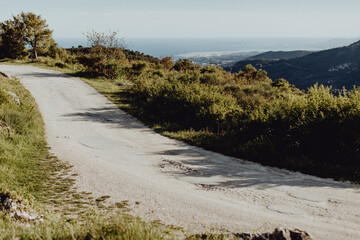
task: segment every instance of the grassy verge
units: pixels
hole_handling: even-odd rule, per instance
[[[63,163],[49,153],[44,134],[44,127],[41,116],[31,95],[17,80],[11,80],[0,76],[0,196],[10,196],[14,205],[21,206],[21,211],[43,216],[41,221],[19,220],[10,216],[7,210],[1,211],[0,203],[0,239],[155,239],[172,238],[170,232],[159,226],[144,223],[140,219],[129,216],[123,209],[115,206],[100,205],[105,199],[95,200],[90,197],[88,193],[79,193],[73,186],[74,179],[69,174],[70,166]],[[20,104],[16,101],[16,97],[12,97],[9,92],[13,93],[18,97]]]

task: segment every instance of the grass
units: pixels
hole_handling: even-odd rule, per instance
[[[83,221],[70,221],[59,215],[52,215],[39,224],[32,224],[30,228],[22,222],[16,221],[4,214],[0,214],[0,238],[3,239],[149,239],[164,239],[166,235],[157,228],[143,222],[139,219],[129,216],[121,215],[120,218],[118,214],[106,215],[95,211],[86,213]]]
[[[3,192],[8,190],[11,185],[11,191],[15,193],[26,193],[32,196],[42,196],[47,189],[45,182],[51,178],[50,174],[63,168],[59,164],[55,164],[55,159],[49,154],[44,136],[44,131],[42,119],[40,114],[35,107],[35,103],[30,94],[22,88],[21,84],[15,80],[10,80],[0,77],[0,88],[3,93],[9,91],[15,93],[20,99],[22,105],[18,105],[10,99],[0,105],[0,120],[5,125],[12,130],[13,134],[0,134],[0,188]]]

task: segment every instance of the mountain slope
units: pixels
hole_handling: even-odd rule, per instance
[[[252,64],[255,68],[260,68],[267,71],[269,77],[273,79],[284,78],[297,87],[301,89],[306,89],[316,83],[323,84],[328,86],[332,85],[334,89],[340,89],[344,86],[348,89],[352,89],[354,85],[356,86],[360,86],[360,41],[348,46],[321,51],[309,54],[305,56],[296,58],[279,60],[246,60],[237,62],[231,69],[232,72],[237,72],[242,69],[248,64]]]
[[[268,60],[274,59],[272,60],[284,59],[288,59],[298,57],[302,57],[307,55],[311,53],[313,53],[313,51],[310,51],[298,50],[296,51],[270,51],[258,54],[259,55],[252,56],[247,59],[247,60],[266,59],[270,59]]]

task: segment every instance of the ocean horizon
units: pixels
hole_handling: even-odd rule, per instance
[[[327,38],[125,38],[124,41],[126,48],[156,57],[160,58],[170,56],[176,59],[188,56],[198,56],[204,53],[216,55],[222,55],[228,53],[258,51],[256,52],[275,51],[309,50],[314,51],[324,50],[332,48],[339,47],[351,44],[360,39],[346,38],[341,39]],[[88,45],[85,37],[83,38],[54,38],[60,47],[66,48],[77,47],[80,45],[84,47]]]

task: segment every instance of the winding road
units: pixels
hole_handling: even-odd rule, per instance
[[[30,66],[8,65],[0,65],[0,71],[19,79],[35,98],[44,119],[48,144],[55,155],[74,166],[73,171],[77,173],[76,184],[80,191],[92,192],[95,197],[110,195],[113,202],[128,200],[133,214],[139,216],[145,220],[159,220],[163,223],[182,227],[191,232],[201,232],[211,229],[236,232],[271,231],[277,227],[296,228],[306,231],[315,239],[360,239],[360,186],[273,168],[225,156],[185,144],[159,135],[119,109],[91,87],[78,79],[55,71],[42,69]]]

